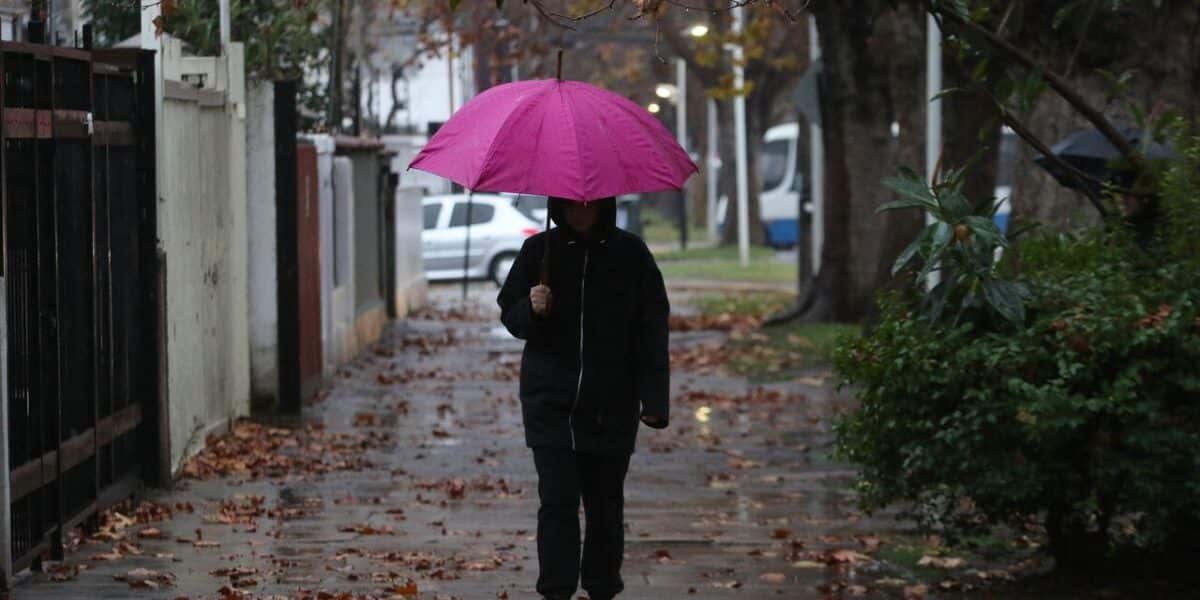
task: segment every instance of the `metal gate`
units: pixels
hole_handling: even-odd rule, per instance
[[[144,457],[157,456],[142,424],[155,423],[156,355],[157,308],[153,160],[153,129],[152,62],[141,52],[111,53],[105,62],[82,50],[28,44],[0,43],[0,95],[2,102],[0,173],[3,214],[3,272],[6,282],[7,323],[7,445],[9,461],[12,573],[33,564],[47,551],[60,559],[64,533],[81,524],[91,528],[98,511],[131,494],[140,485],[143,468],[155,469]]]

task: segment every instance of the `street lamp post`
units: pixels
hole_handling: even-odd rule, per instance
[[[677,141],[684,151],[690,154],[687,136],[687,78],[686,61],[682,58],[676,58],[676,91],[675,95],[676,109],[676,119]],[[689,215],[686,187],[679,189],[680,236],[681,249],[686,251],[688,243]]]
[[[749,224],[747,154],[746,124],[744,88],[744,50],[741,44],[737,44],[733,46],[734,64],[734,85],[737,92],[734,98],[735,139],[737,188],[738,234],[739,261],[742,267],[749,267]],[[733,8],[733,32],[738,35],[743,31],[744,7]]]
[[[934,97],[941,91],[942,81],[942,45],[941,32],[936,19],[931,14],[927,18],[927,55],[926,96],[931,99],[927,105],[925,160],[926,178],[931,186],[935,184],[934,178],[941,147],[942,127],[942,112],[941,99]],[[934,270],[927,281],[928,289],[932,290],[940,282],[940,271]],[[932,223],[935,219],[926,212],[926,223]]]
[[[707,195],[707,218],[706,223],[710,242],[714,243],[718,241],[717,217],[718,191],[720,161],[717,143],[718,131],[717,105],[716,101],[710,97],[707,101],[707,159],[706,163]]]

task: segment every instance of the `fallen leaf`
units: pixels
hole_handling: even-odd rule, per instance
[[[405,584],[392,586],[384,590],[390,594],[398,595],[404,598],[416,598],[419,593],[418,586],[413,580],[409,579]]]
[[[761,580],[769,584],[781,584],[786,582],[787,578],[785,574],[772,572],[773,573],[766,573],[760,576]]]
[[[792,567],[797,568],[822,568],[826,566],[825,564],[819,562],[807,560],[800,560],[792,563]]]
[[[928,586],[921,584],[919,585],[908,586],[904,588],[903,592],[905,600],[924,600],[928,592]]]
[[[964,559],[956,557],[938,557],[929,555],[925,555],[916,563],[920,566],[923,566],[944,569],[957,569],[962,567],[967,563]]]

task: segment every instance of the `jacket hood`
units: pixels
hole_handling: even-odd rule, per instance
[[[598,205],[597,221],[593,229],[603,238],[616,229],[616,204],[615,197],[589,201]],[[566,203],[576,201],[553,197],[549,197],[548,202],[548,208],[549,216],[556,226],[572,233],[566,220],[564,211]]]

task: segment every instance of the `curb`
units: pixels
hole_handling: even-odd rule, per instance
[[[664,282],[668,289],[681,290],[710,291],[748,292],[796,293],[796,285],[791,283],[778,283],[754,281],[721,280],[683,279],[669,279]]]

